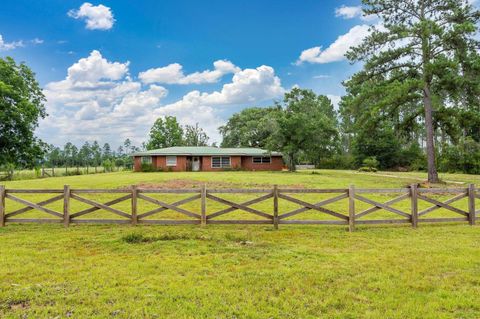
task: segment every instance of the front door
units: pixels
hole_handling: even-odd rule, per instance
[[[199,171],[200,169],[200,161],[199,157],[193,157],[192,160],[192,171]]]

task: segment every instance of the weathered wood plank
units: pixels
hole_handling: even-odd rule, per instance
[[[70,222],[70,215],[69,217],[70,211],[70,186],[68,185],[64,185],[64,192],[63,196],[64,200],[63,207],[63,217],[64,227],[68,227]]]
[[[269,225],[273,224],[273,219],[271,220],[207,220],[207,223],[210,224],[271,224]]]
[[[362,193],[388,193],[404,193],[409,192],[409,189],[407,188],[394,188],[390,189],[356,189],[355,191],[357,194]]]
[[[278,213],[279,208],[278,201],[278,186],[276,185],[274,185],[273,194],[273,219],[274,229],[278,229],[279,221],[279,217]]]
[[[346,220],[348,220],[348,216],[347,216],[322,207],[318,207],[313,204],[294,198],[284,194],[279,193],[279,197],[288,201],[293,202],[302,206],[325,213],[332,216],[340,218]]]
[[[79,196],[73,193],[71,193],[71,198],[75,199],[79,201],[105,210],[126,218],[131,219],[131,215],[119,210],[101,203],[96,202],[92,200]],[[130,194],[127,196],[131,196]]]
[[[167,210],[169,209],[164,207],[160,207],[138,215],[138,219],[142,219],[146,217],[150,216],[163,211]],[[184,204],[198,199],[201,198],[201,194],[199,194],[188,198],[180,200],[181,201],[173,202],[171,205],[175,206],[179,206]]]
[[[17,215],[21,214],[34,209],[34,208],[27,206],[29,207],[24,207],[22,208],[9,213],[5,214],[6,217],[10,218]],[[36,203],[37,205],[44,206],[51,203],[55,202],[64,198],[64,197],[63,193],[62,195],[58,195],[49,199]]]
[[[360,220],[355,222],[358,224],[367,224],[365,225],[374,224],[407,224],[411,223],[411,220],[409,219],[383,219],[381,220]]]
[[[316,193],[320,194],[325,193],[347,193],[349,189],[305,189],[287,188],[278,188],[279,194],[284,193],[292,193],[290,194],[297,193]]]
[[[82,224],[129,224],[132,222],[129,220],[123,219],[75,219],[70,221],[71,223]]]
[[[356,213],[356,218],[358,221],[358,219],[374,212],[383,209],[376,206],[369,208],[357,214]],[[407,193],[395,198],[388,201],[383,204],[389,206],[393,204],[401,201],[405,199],[410,197],[411,196]]]
[[[334,202],[344,199],[348,197],[348,194],[342,194],[333,198],[327,199],[320,202],[313,204],[317,207],[321,207]],[[287,213],[285,213],[279,216],[280,219],[284,219],[301,213],[313,209],[309,207],[301,207],[303,208],[299,208]]]
[[[9,189],[5,191],[7,192],[5,193],[16,194],[14,193],[22,194],[20,193],[33,194],[48,194],[63,193],[63,189]]]
[[[209,194],[213,194],[214,193],[219,194],[224,193],[222,194],[231,193],[272,193],[272,189],[208,189],[207,193]]]
[[[455,218],[421,218],[417,221],[422,222],[428,222],[432,223],[441,222],[455,222],[464,221],[468,221],[468,218],[466,217],[459,217]]]
[[[5,187],[4,185],[0,185],[0,227],[4,227],[5,225],[6,212],[5,201],[6,192],[5,191]]]
[[[63,221],[62,219],[48,219],[28,218],[8,218],[7,217],[6,222],[17,223],[42,223],[40,224],[47,223],[56,223],[60,224],[64,222]]]
[[[208,220],[209,219],[213,219],[214,218],[228,213],[240,209],[236,207],[230,207],[213,213],[206,216]],[[247,201],[240,203],[241,205],[248,206],[261,202],[272,197],[274,195],[270,194],[267,194],[260,197]]]
[[[467,193],[463,193],[459,195],[458,195],[443,202],[445,204],[449,204],[459,200],[463,198],[468,196]],[[419,215],[417,216],[422,216],[427,214],[437,209],[441,208],[441,206],[437,205],[436,205],[425,209],[417,214]]]
[[[476,218],[475,201],[475,192],[476,192],[474,184],[470,184],[468,188],[468,198],[469,198],[468,202],[469,220],[469,224],[471,225],[475,225]]]
[[[410,218],[410,214],[404,212],[384,204],[367,198],[359,195],[355,195],[355,198],[359,200],[372,205],[391,212],[399,215],[405,217]]]
[[[88,194],[107,193],[126,193],[130,194],[131,192],[131,190],[125,189],[71,189],[71,193],[78,194]]]
[[[138,193],[163,193],[167,194],[168,193],[178,194],[193,193],[199,193],[202,191],[201,190],[197,188],[187,189],[146,189],[138,188]]]
[[[136,185],[132,185],[131,190],[131,222],[134,227],[136,225],[138,221],[137,210],[137,196],[138,194],[137,187]]]
[[[201,219],[200,215],[170,204],[158,200],[144,195],[142,194],[138,194],[138,198],[145,200],[158,205],[175,211],[194,218]]]
[[[33,208],[44,212],[54,216],[59,217],[63,219],[63,214],[61,214],[55,211],[50,209],[20,198],[10,194],[7,191],[6,196],[6,198],[8,198],[12,200],[22,204]]]
[[[76,213],[70,215],[70,217],[71,219],[88,214],[89,213],[102,209],[103,208],[96,207],[92,207],[87,209],[86,209]],[[129,194],[121,197],[105,203],[102,205],[110,206],[121,202],[127,200],[131,198],[131,194]]]
[[[201,223],[201,220],[139,220],[138,223],[141,224],[146,224],[165,225],[178,225],[193,224],[197,225]]]
[[[201,195],[201,224],[202,226],[206,226],[207,219],[206,214],[206,195],[207,191],[206,188],[206,184],[204,184],[203,186],[202,184]]]
[[[211,199],[218,202],[240,209],[253,214],[273,220],[273,215],[268,214],[260,211],[241,204],[236,203],[219,197],[213,195],[207,192],[207,198]]]
[[[419,215],[418,210],[418,189],[416,184],[412,184],[410,189],[411,195],[411,221],[413,229],[418,227],[418,219]]]
[[[444,188],[446,189],[438,188],[418,188],[418,193],[437,193],[446,194],[461,193],[465,193],[469,190],[468,189],[464,188]]]
[[[280,220],[279,223],[282,224],[292,224],[307,225],[311,224],[316,225],[348,225],[348,221],[336,220]]]
[[[352,232],[355,230],[355,191],[356,193],[355,187],[354,185],[350,185],[348,194],[349,198],[349,216],[348,221],[349,227],[349,231]]]
[[[436,205],[449,210],[457,213],[461,215],[468,216],[468,213],[464,211],[449,205],[431,198],[422,195],[418,195],[418,198]]]

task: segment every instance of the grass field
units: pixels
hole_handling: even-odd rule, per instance
[[[422,224],[415,230],[408,226],[359,226],[356,232],[349,234],[344,226],[305,226],[283,225],[275,232],[271,226],[172,226],[87,225],[73,225],[67,229],[59,225],[27,225],[9,224],[0,230],[0,317],[5,318],[325,318],[480,318],[480,229],[466,224]],[[67,183],[73,188],[115,188],[133,185],[168,187],[198,187],[205,182],[208,187],[268,187],[274,184],[311,188],[345,188],[354,183],[358,188],[402,187],[426,178],[423,173],[390,173],[364,174],[348,171],[289,172],[162,173],[134,173],[126,172],[6,182],[7,188],[60,188]],[[480,185],[480,175],[441,175],[449,187],[464,187],[469,183]],[[270,203],[263,203],[257,207],[268,211]],[[377,216],[394,216],[380,210]],[[286,203],[280,202],[281,209],[291,209]],[[342,211],[344,203],[338,203],[334,208]],[[410,203],[404,202],[397,207],[406,209]],[[207,205],[211,211],[220,208],[213,205]],[[437,214],[447,216],[447,212],[439,210]],[[7,202],[7,207],[16,208],[15,204]],[[458,207],[464,208],[465,202],[458,202]],[[107,200],[106,196],[95,199]]]

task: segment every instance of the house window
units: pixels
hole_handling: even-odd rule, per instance
[[[271,157],[253,157],[252,159],[253,163],[258,164],[270,164],[271,162]]]
[[[212,165],[211,163],[212,168],[229,168],[231,165],[230,161],[230,157],[212,157]]]
[[[142,156],[141,158],[141,162],[145,164],[151,164],[152,162],[152,157],[150,156]]]
[[[176,166],[177,164],[177,156],[166,156],[166,166]]]

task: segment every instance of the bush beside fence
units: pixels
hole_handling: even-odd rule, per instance
[[[299,189],[278,187],[259,189],[209,189],[205,186],[191,189],[143,189],[136,186],[126,189],[73,189],[66,185],[61,189],[8,189],[0,185],[0,226],[10,223],[63,223],[66,228],[72,223],[151,224],[174,225],[185,224],[207,225],[212,224],[270,224],[277,230],[279,225],[292,224],[348,225],[349,231],[354,231],[357,224],[410,224],[416,228],[420,222],[434,223],[443,222],[467,222],[474,226],[479,211],[475,211],[475,199],[480,199],[473,184],[466,188],[433,189],[419,188],[415,184],[408,188],[388,189],[356,189],[353,185],[346,189]],[[122,218],[112,219],[79,219],[82,217],[100,210],[106,211]],[[312,211],[317,212],[333,218],[326,220],[291,219],[292,217]],[[441,207],[462,217],[449,217],[425,218],[425,216]],[[260,219],[217,219],[238,210],[245,212]],[[167,210],[174,211],[187,219],[150,219],[159,213]],[[102,203],[85,197],[88,194],[117,194],[121,196]],[[151,197],[155,194],[182,194],[191,196],[169,203],[164,199]],[[222,194],[254,194],[258,197],[240,202],[224,198]],[[383,210],[402,218],[370,219],[363,218],[379,210]],[[329,194],[333,196],[313,203],[297,197],[309,194]],[[50,194],[54,197],[37,202],[23,199],[21,194]],[[397,197],[384,202],[365,197],[365,194],[397,194]],[[52,218],[19,218],[17,216],[35,210],[54,217]],[[348,205],[344,211],[338,211],[324,206],[347,199]],[[252,205],[272,200],[272,209],[267,211],[252,207]],[[227,207],[207,213],[207,200]],[[25,207],[7,211],[6,198]],[[445,200],[433,199],[429,194],[452,194],[455,196]],[[462,209],[451,205],[464,198],[468,199],[467,209]],[[396,208],[392,205],[408,199],[410,210]],[[45,206],[63,200],[63,212]],[[122,210],[111,206],[126,201],[130,202],[130,209]],[[279,200],[295,204],[299,208],[289,209],[281,207]],[[155,208],[138,214],[143,202],[155,206]],[[74,210],[70,206],[75,201],[91,207]],[[197,209],[187,209],[179,206],[198,201]],[[356,207],[359,202],[372,206],[361,210]],[[431,205],[419,211],[420,200]]]

